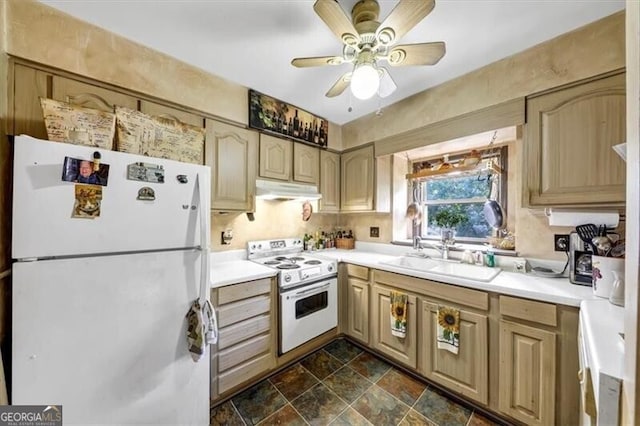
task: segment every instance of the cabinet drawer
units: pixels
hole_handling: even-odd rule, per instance
[[[271,279],[269,278],[226,286],[218,288],[218,297],[217,304],[222,305],[262,294],[269,293],[271,288]]]
[[[270,311],[270,298],[268,294],[247,299],[236,302],[223,305],[218,308],[218,323],[219,327],[224,327]]]
[[[267,314],[251,318],[228,327],[221,328],[219,333],[218,348],[220,350],[224,349],[237,343],[257,335],[264,333],[270,329],[271,316]]]
[[[268,352],[272,338],[271,334],[266,334],[251,339],[229,348],[218,353],[218,371],[222,372],[250,359],[262,353]]]
[[[221,394],[235,387],[268,370],[274,366],[274,360],[271,354],[266,354],[251,361],[220,374],[218,378],[218,392]]]
[[[502,315],[521,319],[551,326],[557,326],[557,312],[556,305],[540,302],[506,296],[500,296],[500,314]]]
[[[357,265],[347,264],[347,270],[348,276],[359,278],[363,280],[368,281],[369,279],[369,269],[365,267],[359,266]]]

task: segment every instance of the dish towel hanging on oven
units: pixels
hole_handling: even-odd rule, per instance
[[[403,338],[406,336],[407,322],[408,296],[403,293],[392,291],[390,295],[390,323],[392,335]]]
[[[442,306],[438,306],[437,344],[438,349],[442,349],[447,350],[455,354],[458,354],[459,348],[459,337],[460,311],[454,308]]]

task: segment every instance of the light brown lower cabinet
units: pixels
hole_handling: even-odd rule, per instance
[[[274,369],[276,365],[277,336],[275,332],[276,326],[275,283],[269,278],[212,289],[211,297],[217,310],[219,330],[219,338],[216,350],[211,353],[211,399],[214,400],[221,396],[225,396]]]
[[[390,318],[390,297],[391,293],[394,289],[378,285],[373,285],[371,289],[372,290],[371,311],[371,346],[381,352],[393,359],[411,368],[416,369],[417,365],[417,296],[408,293],[407,321],[406,336],[403,338],[395,336],[391,333]]]
[[[460,308],[460,333],[458,353],[456,354],[444,349],[439,349],[437,345],[438,311],[438,302],[422,299],[420,326],[422,341],[420,348],[421,373],[429,379],[480,403],[488,404],[489,395],[488,386],[489,379],[488,374],[488,315],[483,315]]]
[[[369,344],[369,269],[365,267],[354,265],[346,265],[346,307],[345,311],[346,327],[344,327],[344,332],[351,337],[365,344]]]
[[[556,333],[508,321],[500,320],[500,336],[499,405],[500,411],[529,425],[548,425],[554,423],[555,413],[556,343]]]
[[[363,334],[368,322],[370,347],[389,359],[405,366],[422,376],[473,402],[514,422],[530,425],[578,424],[579,400],[577,334],[579,309],[572,307],[491,293],[378,270],[370,270],[361,266],[346,265],[341,267],[342,296],[346,301],[342,321],[347,322],[344,333],[366,344]],[[460,345],[458,355],[437,347],[438,305],[457,308],[460,312]],[[392,291],[404,292],[409,296],[407,334],[405,338],[393,336],[390,329],[390,295]],[[368,290],[369,312],[362,307]]]

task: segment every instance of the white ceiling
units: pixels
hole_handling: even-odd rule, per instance
[[[396,92],[382,101],[378,98],[362,101],[353,98],[348,90],[336,98],[326,98],[324,94],[342,74],[350,70],[347,64],[331,67],[298,69],[289,64],[294,57],[341,55],[341,43],[313,11],[313,0],[42,0],[43,2],[77,17],[167,54],[236,83],[249,87],[304,109],[338,124],[343,124],[414,94],[625,8],[623,0],[437,0],[434,10],[398,42],[403,43],[446,41],[447,54],[436,66],[392,68],[391,73],[398,86]],[[380,22],[385,18],[397,2],[389,0],[380,0]],[[348,15],[357,0],[338,0]]]

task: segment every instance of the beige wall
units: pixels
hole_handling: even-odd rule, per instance
[[[624,34],[624,13],[620,12],[601,20],[459,77],[394,104],[385,108],[385,114],[379,117],[373,114],[343,125],[343,142],[347,148],[381,139],[443,120],[588,77],[625,67]]]
[[[256,200],[256,211],[254,215],[255,219],[252,223],[245,214],[228,214],[224,215],[213,213],[211,218],[212,226],[212,250],[216,251],[236,249],[246,249],[246,241],[280,238],[289,238],[298,237],[302,238],[304,234],[319,231],[332,231],[338,223],[338,217],[334,214],[324,214],[314,213],[308,222],[302,221],[302,202],[296,201]],[[232,229],[234,237],[230,245],[221,245],[221,233],[227,229]],[[313,211],[318,211],[315,205]]]

